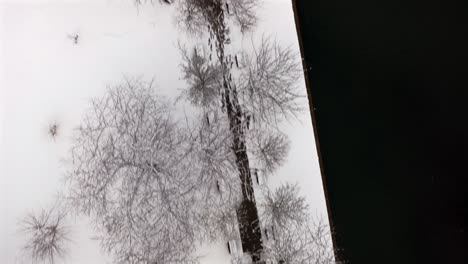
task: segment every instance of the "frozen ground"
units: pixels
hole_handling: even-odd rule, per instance
[[[29,211],[50,203],[60,186],[60,181],[66,166],[65,160],[72,130],[78,124],[90,97],[102,94],[106,86],[118,83],[126,76],[139,76],[146,80],[155,79],[158,93],[173,97],[185,84],[180,78],[180,56],[176,45],[181,36],[173,24],[171,9],[157,5],[136,9],[128,0],[74,1],[10,1],[0,5],[0,202],[0,259],[2,263],[23,263],[19,254],[20,241],[17,230],[17,221]],[[301,123],[295,122],[286,125],[286,130],[292,141],[292,147],[287,164],[275,175],[269,179],[269,185],[273,187],[283,181],[298,182],[311,207],[313,213],[326,216],[326,210],[309,115],[304,113]],[[255,36],[272,35],[286,45],[291,45],[299,52],[290,0],[266,0],[260,11],[260,22]],[[93,235],[85,220],[79,218],[73,226],[73,244],[65,263],[78,264],[98,264],[107,263],[96,241],[90,239]],[[207,254],[204,263],[230,263],[226,248],[223,244],[208,247],[202,251]],[[48,127],[53,121],[59,124],[58,137],[54,140],[47,136]],[[76,46],[67,35],[79,34],[79,40]],[[248,34],[243,41],[248,46],[251,39]]]

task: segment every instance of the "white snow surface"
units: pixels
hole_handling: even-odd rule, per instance
[[[73,128],[78,125],[91,97],[100,96],[107,86],[121,82],[124,76],[139,77],[148,80],[154,78],[157,93],[174,98],[186,84],[180,78],[180,56],[176,42],[185,38],[174,25],[171,8],[158,5],[147,5],[137,9],[130,0],[106,0],[94,1],[66,0],[9,1],[1,0],[0,5],[0,263],[30,263],[23,258],[20,251],[22,239],[18,232],[18,221],[31,210],[45,206],[52,202],[61,185],[61,181],[67,165],[65,161]],[[274,188],[282,182],[298,182],[311,207],[312,213],[326,218],[326,208],[309,112],[304,112],[300,122],[294,121],[283,126],[291,140],[291,149],[288,161],[276,174],[268,179],[268,185]],[[243,37],[243,45],[250,45],[251,35],[257,40],[263,34],[272,36],[285,45],[291,45],[299,55],[299,48],[290,0],[264,0],[259,12],[260,21],[256,31]],[[72,264],[94,264],[111,263],[111,259],[100,251],[98,242],[92,239],[93,232],[87,219],[77,219],[73,223],[72,242],[68,256],[62,262]],[[199,251],[204,257],[201,263],[231,263],[225,242],[214,245],[206,245]],[[54,122],[59,123],[59,133],[55,141],[48,136],[48,126]],[[67,35],[79,34],[79,40],[76,46]],[[304,79],[300,81],[305,94]]]

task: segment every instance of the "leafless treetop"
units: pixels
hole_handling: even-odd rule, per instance
[[[298,195],[299,189],[297,184],[286,183],[281,185],[273,191],[267,190],[264,194],[264,199],[261,205],[263,210],[262,217],[265,223],[273,226],[278,229],[286,229],[290,227],[300,225],[309,220],[308,210],[308,206],[305,200],[305,197]]]
[[[293,117],[304,110],[304,95],[299,89],[299,80],[303,73],[298,55],[293,52],[291,48],[287,48],[283,47],[277,42],[265,36],[258,47],[254,49],[254,53],[246,56],[247,65],[242,69],[240,77],[237,81],[240,97],[247,112],[252,113],[257,121],[264,122],[270,126]]]
[[[329,228],[320,218],[316,219],[310,215],[308,206],[305,201],[304,197],[300,195],[298,186],[286,183],[277,188],[273,191],[267,191],[264,199],[261,204],[262,214],[262,219],[265,227],[269,229],[272,233],[273,239],[266,243],[265,258],[276,261],[277,263],[292,264],[330,264],[334,263],[334,257]]]
[[[321,222],[308,222],[301,225],[292,227],[287,230],[281,229],[277,230],[275,234],[275,240],[266,246],[265,255],[265,259],[269,259],[274,260],[278,263],[289,264],[334,264],[334,258],[333,249],[330,238],[329,227]]]
[[[128,79],[126,84],[110,88],[104,98],[93,100],[91,108],[77,132],[72,155],[73,168],[69,175],[70,197],[75,208],[80,208],[80,211],[95,218],[98,229],[102,232],[101,239],[103,247],[115,255],[117,263],[176,263],[196,261],[192,254],[195,248],[196,226],[193,222],[196,211],[193,205],[195,189],[193,167],[187,158],[194,147],[186,130],[179,129],[170,112],[170,105],[164,100],[154,96],[150,84]]]
[[[50,207],[52,208],[42,210],[37,213],[29,213],[21,222],[21,232],[27,237],[23,249],[25,255],[30,256],[33,261],[47,262],[52,264],[56,262],[57,259],[65,257],[67,250],[67,243],[70,241],[69,236],[69,227],[66,225],[65,220],[66,213],[56,206]]]
[[[181,65],[184,80],[186,80],[189,86],[189,88],[183,91],[182,96],[190,101],[193,105],[207,107],[215,106],[219,105],[219,87],[221,86],[222,74],[219,64],[216,63],[210,64],[207,58],[193,52],[189,53],[184,47],[179,47],[182,54],[183,61]]]

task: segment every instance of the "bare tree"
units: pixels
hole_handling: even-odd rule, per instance
[[[289,140],[284,134],[273,131],[260,131],[262,132],[255,133],[254,136],[250,136],[251,148],[251,152],[264,174],[267,175],[274,173],[286,160],[287,155],[289,151],[290,145]]]
[[[137,80],[127,80],[125,84],[109,88],[105,97],[92,100],[92,106],[78,130],[71,153],[72,169],[68,175],[69,191],[69,199],[73,207],[94,218],[102,246],[115,257],[116,263],[196,263],[198,258],[194,255],[197,240],[201,234],[196,221],[203,218],[196,203],[202,200],[201,191],[203,185],[197,183],[200,174],[193,162],[197,147],[191,131],[180,127],[171,114],[171,108],[167,101],[154,95],[150,84]]]
[[[252,113],[259,122],[268,124],[270,126],[282,121],[295,117],[304,109],[303,100],[304,94],[299,91],[298,82],[303,73],[298,59],[299,55],[293,52],[291,48],[283,47],[276,41],[268,37],[263,37],[259,46],[254,49],[254,54],[250,56],[246,53],[246,67],[241,69],[241,73],[237,81],[241,101],[247,112]]]
[[[65,257],[67,250],[67,243],[70,241],[69,236],[69,229],[65,222],[66,213],[56,206],[50,208],[41,210],[37,213],[30,213],[20,222],[21,230],[20,230],[26,237],[25,243],[22,251],[34,261],[36,261],[53,264],[57,259]]]
[[[260,205],[262,212],[262,219],[265,224],[273,227],[274,230],[286,230],[295,226],[299,226],[308,221],[309,216],[308,213],[308,205],[307,205],[304,197],[298,195],[299,189],[297,184],[286,183],[281,185],[273,191],[267,190],[264,193],[263,201]]]
[[[283,264],[333,264],[334,262],[333,248],[331,244],[330,237],[328,230],[328,226],[321,223],[322,222],[312,223],[307,222],[300,225],[291,227],[287,229],[281,229],[275,233],[275,237],[270,243],[266,243],[266,248],[264,252],[264,258]]]
[[[182,69],[183,77],[190,87],[182,92],[182,97],[188,99],[193,105],[201,107],[207,107],[209,108],[213,106],[216,108],[219,103],[218,94],[219,87],[221,86],[222,73],[219,64],[211,64],[208,62],[208,58],[202,56],[196,53],[195,50],[190,55],[187,51],[185,47],[178,45],[182,55],[183,61],[181,65]]]
[[[53,123],[49,124],[48,133],[50,137],[54,140],[56,139],[59,133],[60,126],[59,125],[57,122],[51,122]]]
[[[330,238],[329,227],[321,219],[315,220],[310,216],[306,202],[304,197],[299,195],[299,189],[297,185],[286,183],[272,191],[267,190],[261,203],[262,214],[261,214],[264,226],[271,234],[264,252],[264,258],[280,263],[287,264],[330,264],[334,263],[333,247]]]

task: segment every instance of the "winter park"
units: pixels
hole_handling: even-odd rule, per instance
[[[293,11],[290,0],[77,0],[7,1],[0,4],[0,175],[1,182],[0,263],[134,264],[222,263],[335,264],[319,165],[315,144]]]

